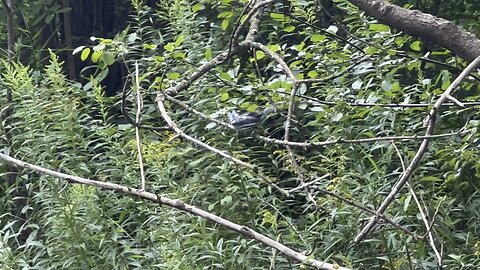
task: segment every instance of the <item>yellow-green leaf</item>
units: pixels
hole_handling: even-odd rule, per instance
[[[411,49],[415,51],[420,51],[421,49],[420,44],[421,46],[421,42],[419,41],[414,41],[410,46]]]
[[[220,12],[222,13],[218,14],[217,18],[231,18],[232,16],[232,12],[230,11],[223,11],[225,12]]]
[[[176,40],[175,42],[175,46],[177,47],[181,45],[184,40],[185,37],[183,35],[179,35]]]
[[[91,49],[89,48],[85,48],[82,50],[81,57],[80,57],[82,61],[85,61],[88,57],[90,53]]]
[[[276,44],[272,44],[267,46],[272,52],[276,52],[280,50],[280,46]]]
[[[231,81],[232,79],[232,77],[226,72],[222,72],[221,74],[220,72],[220,76],[219,74],[220,78],[221,78],[227,81]]]
[[[178,79],[180,78],[180,74],[175,72],[167,74],[167,79],[174,80]]]
[[[382,32],[386,32],[390,31],[390,30],[389,26],[382,24],[369,24],[369,30]]]
[[[211,60],[212,58],[212,52],[211,48],[207,48],[204,55],[205,55],[206,60]]]
[[[326,39],[326,36],[324,35],[318,34],[314,34],[313,36],[312,34],[311,41],[314,42],[318,42],[322,41]]]
[[[265,57],[265,53],[262,51],[257,50],[255,55],[257,60],[259,60]]]
[[[312,70],[308,72],[307,76],[311,78],[317,78],[318,74],[319,73],[313,70]]]
[[[197,12],[204,9],[206,7],[202,4],[198,3],[199,4],[194,4],[196,5],[192,6],[192,11],[196,13]]]
[[[184,59],[186,58],[186,54],[182,52],[175,52],[172,54],[173,58],[178,59]]]
[[[295,29],[295,27],[293,26],[288,26],[284,28],[284,31],[289,33],[294,31]]]
[[[441,88],[442,90],[446,90],[450,85],[451,84],[450,80],[446,80],[442,82]]]
[[[175,49],[175,47],[174,43],[167,43],[164,47],[165,50],[171,52]]]
[[[278,21],[285,21],[285,16],[283,14],[275,13],[270,13],[270,17],[275,20]]]
[[[229,19],[225,19],[222,21],[221,28],[224,30],[226,30],[229,24],[230,20]]]
[[[369,46],[365,51],[367,55],[372,55],[378,52],[379,50],[379,49],[373,46]]]
[[[223,92],[220,97],[221,102],[222,101],[224,101],[228,100],[229,96],[228,92]]]
[[[103,54],[103,51],[94,51],[91,57],[92,62],[97,63]]]

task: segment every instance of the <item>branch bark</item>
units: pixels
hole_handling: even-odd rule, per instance
[[[192,205],[187,204],[180,200],[167,198],[159,195],[130,187],[108,182],[97,181],[89,179],[62,173],[16,159],[2,153],[0,153],[0,159],[10,164],[33,171],[38,173],[47,175],[74,183],[92,186],[112,190],[157,203],[169,206],[194,215],[199,216],[220,225],[224,226],[229,229],[256,240],[279,251],[289,257],[295,260],[315,267],[319,269],[334,270],[352,270],[338,265],[339,264],[332,264],[317,260],[307,256],[288,247],[264,235],[259,233],[248,227],[237,224],[211,213],[198,208]]]
[[[457,26],[452,22],[429,14],[423,13],[417,10],[409,10],[387,2],[383,0],[348,0],[353,4],[365,11],[368,15],[372,16],[380,22],[385,24],[410,35],[416,36],[420,38],[429,40],[440,46],[447,48],[460,57],[468,61],[473,61],[476,57],[480,55],[480,39],[474,35],[464,30]]]

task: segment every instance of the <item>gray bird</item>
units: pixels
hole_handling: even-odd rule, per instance
[[[236,130],[241,131],[247,131],[253,129],[260,124],[266,119],[269,114],[276,112],[276,108],[271,107],[264,109],[262,113],[252,112],[248,112],[242,111],[240,112],[236,110],[230,110],[228,113],[228,119],[230,124],[233,125]]]

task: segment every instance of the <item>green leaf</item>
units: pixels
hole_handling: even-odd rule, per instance
[[[168,78],[166,79],[175,80],[176,80],[180,78],[180,74],[176,72],[172,72],[174,73],[168,73],[166,77]]]
[[[231,195],[228,195],[226,196],[222,199],[221,200],[220,204],[223,205],[230,205],[232,203],[233,199]]]
[[[168,43],[164,46],[164,48],[165,50],[171,52],[175,50],[175,46],[174,43],[170,43],[172,42]]]
[[[257,50],[255,56],[257,60],[263,59],[265,57],[265,53],[263,51]]]
[[[325,35],[315,34],[311,36],[311,41],[314,42],[318,42],[323,41],[327,38],[326,37]]]
[[[220,97],[220,100],[223,102],[227,100],[228,100],[229,96],[228,92],[223,92]]]
[[[279,45],[275,44],[269,44],[271,45],[267,45],[267,46],[271,51],[275,53],[279,51],[281,50],[279,49],[281,49]]]
[[[406,39],[404,37],[400,36],[396,37],[395,37],[394,41],[397,46],[401,46],[405,43]]]
[[[115,61],[115,54],[111,52],[105,52],[102,56],[102,60],[107,66],[112,65]]]
[[[204,53],[206,60],[211,60],[213,55],[212,52],[211,48],[209,46]]]
[[[451,81],[449,80],[444,80],[442,83],[441,88],[442,90],[446,90],[451,84]]]
[[[296,45],[293,46],[294,49],[300,52],[304,50],[305,43],[302,41],[300,44]]]
[[[186,58],[186,54],[183,52],[179,52],[177,51],[172,54],[172,55],[174,59],[184,59]]]
[[[83,61],[85,61],[88,57],[90,54],[90,50],[91,52],[90,48],[86,48],[82,50],[82,54],[80,55],[80,59]]]
[[[277,21],[284,22],[285,20],[285,15],[277,13],[270,13],[270,17],[275,20]]]
[[[225,30],[228,28],[230,21],[229,19],[226,19],[222,21],[221,26],[222,29]]]
[[[100,59],[103,54],[103,51],[94,51],[91,57],[92,62],[97,63]]]
[[[307,75],[308,77],[313,78],[317,78],[318,76],[318,72],[314,70],[312,70],[308,72]]]
[[[221,72],[219,76],[221,76],[219,77],[227,81],[232,81],[232,77],[226,72],[222,72],[222,74]]]
[[[156,49],[158,45],[156,44],[143,44],[143,48],[147,49],[148,50],[154,50]]]
[[[199,11],[204,9],[206,7],[203,4],[199,3],[198,3],[193,6],[192,7],[192,11],[195,13]]]
[[[221,19],[230,18],[232,17],[232,12],[230,11],[226,11],[219,13],[217,16],[217,18]]]
[[[365,49],[366,54],[371,55],[378,53],[380,50],[380,49],[373,46],[368,46],[370,47],[367,47],[366,51]]]
[[[175,47],[179,47],[183,42],[185,38],[184,35],[179,35],[176,40],[175,43]]]
[[[382,24],[369,24],[369,30],[381,32],[389,32],[390,30],[389,26]]]
[[[415,51],[420,51],[421,49],[421,42],[419,41],[414,41],[410,46],[411,49]]]
[[[85,61],[88,57],[90,53],[91,49],[87,47],[88,48],[84,48],[82,51],[80,58],[83,61]]]
[[[253,112],[257,110],[258,106],[255,104],[249,104],[246,109],[247,109],[247,111]]]
[[[286,32],[290,33],[294,31],[295,30],[295,26],[288,26],[283,29],[285,32]]]

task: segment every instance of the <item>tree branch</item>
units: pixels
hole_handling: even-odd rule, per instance
[[[430,139],[425,137],[410,164],[404,171],[400,178],[380,206],[377,211],[377,215],[370,218],[369,222],[355,238],[354,242],[359,242],[366,236],[376,223],[378,218],[378,214],[384,214],[386,209],[395,198],[411,176],[419,163],[424,154],[427,150]],[[453,91],[468,75],[472,71],[480,64],[480,55],[474,61],[470,63],[464,71],[456,78],[435,103],[426,118],[427,128],[425,136],[431,136],[433,132],[438,112],[441,106],[451,95]]]
[[[16,159],[2,153],[0,153],[0,159],[5,161],[10,164],[43,174],[48,175],[71,182],[86,185],[93,186],[105,189],[112,190],[137,197],[141,199],[150,201],[178,209],[206,219],[241,234],[256,240],[266,245],[275,249],[289,257],[295,260],[321,269],[332,270],[350,270],[349,268],[341,267],[336,264],[332,264],[311,258],[284,245],[266,236],[259,233],[248,227],[237,224],[191,205],[187,204],[180,200],[167,198],[156,194],[125,186],[109,182],[98,181],[62,173]]]
[[[469,61],[473,60],[480,55],[480,39],[474,35],[456,26],[453,22],[424,13],[417,10],[409,10],[387,2],[383,0],[349,0],[350,2],[366,12],[367,14],[372,16],[380,22],[390,26],[407,34],[432,41],[438,45],[447,48],[457,55]]]

